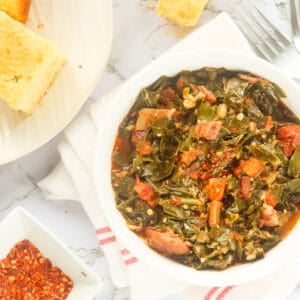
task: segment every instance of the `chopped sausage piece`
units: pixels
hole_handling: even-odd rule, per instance
[[[213,121],[209,122],[203,121],[199,123],[196,128],[195,133],[197,137],[202,137],[206,139],[207,140],[216,140],[222,127],[222,122],[220,121]]]
[[[205,98],[209,103],[214,104],[217,100],[216,96],[214,95],[212,91],[208,90],[206,87],[201,85],[202,86],[197,86],[198,91],[203,93],[204,94],[206,98]]]
[[[142,130],[147,130],[151,124],[155,121],[159,119],[166,118],[171,118],[177,110],[173,109],[157,109],[145,108],[140,110],[136,124],[136,128],[135,128],[137,131]]]
[[[288,124],[279,128],[277,132],[277,138],[282,141],[283,151],[286,157],[291,157],[293,154],[296,148],[296,146],[300,145],[300,125],[292,124]]]
[[[241,161],[240,162],[240,166],[244,172],[245,173],[249,176],[252,177],[258,177],[263,172],[264,168],[264,163],[259,159],[255,157],[252,157],[247,160]]]
[[[176,93],[175,92],[172,88],[168,87],[169,88],[165,88],[160,94],[160,98],[159,99],[164,105],[169,106],[172,104],[176,97]]]
[[[220,223],[221,207],[222,209],[223,203],[220,201],[211,201],[209,204],[209,216],[208,223],[209,221],[209,226],[213,227],[214,226],[218,226]]]
[[[270,206],[274,207],[276,206],[278,202],[274,194],[273,195],[271,191],[267,191],[265,195],[265,200],[266,204],[270,205]]]
[[[242,176],[240,184],[241,190],[241,194],[244,199],[248,199],[249,197],[251,185],[250,187],[250,179],[252,179],[248,176]]]
[[[156,205],[155,201],[156,195],[156,194],[152,186],[148,183],[140,181],[141,180],[137,177],[135,181],[134,188],[134,190],[137,194],[139,198],[147,202],[151,207],[155,207]]]
[[[160,252],[160,253],[172,255],[183,255],[189,252],[189,248],[185,242],[179,235],[174,233],[174,232],[171,228],[167,228],[166,231],[161,232],[161,231],[154,230],[149,228],[146,228],[145,233],[147,241],[149,245],[149,246]]]
[[[209,199],[212,201],[221,201],[223,198],[226,185],[226,183],[225,179],[221,178],[210,178],[206,187],[206,191],[207,191],[209,195]]]
[[[264,203],[261,211],[260,218],[262,225],[269,227],[274,227],[279,225],[278,216],[276,211],[272,206],[265,203]]]

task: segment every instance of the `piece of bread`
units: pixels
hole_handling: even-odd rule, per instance
[[[20,23],[14,20],[5,13],[0,11],[0,98],[5,101],[13,109],[22,111],[28,114],[32,113],[37,103],[39,102],[53,82],[57,74],[65,62],[65,57],[48,41],[25,27]]]
[[[16,20],[24,23],[26,22],[31,3],[31,0],[0,0],[0,10],[5,12],[10,16]]]
[[[157,6],[157,11],[159,15],[168,19],[172,22],[184,27],[195,26],[208,1],[209,0],[159,0]]]

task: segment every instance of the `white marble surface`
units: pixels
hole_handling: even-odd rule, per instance
[[[60,137],[58,136],[38,150],[16,161],[0,167],[0,191],[1,195],[0,208],[0,222],[15,206],[22,206],[30,212],[63,241],[103,278],[104,283],[101,292],[96,299],[128,299],[127,289],[118,290],[114,288],[109,275],[105,258],[97,245],[97,241],[93,228],[80,204],[70,201],[61,201],[57,202],[45,200],[36,185],[37,182],[51,171],[59,160],[57,145]],[[188,30],[181,29],[156,15],[150,4],[156,2],[147,0],[114,0],[114,33],[111,57],[103,75],[91,96],[90,102],[117,86],[148,63],[188,34]],[[259,3],[270,18],[286,33],[290,34],[288,0],[260,0]],[[214,17],[219,11],[229,10],[236,0],[210,0],[199,22],[199,27]],[[300,289],[299,286],[289,298],[289,300],[300,299]],[[89,101],[84,109],[88,106]]]

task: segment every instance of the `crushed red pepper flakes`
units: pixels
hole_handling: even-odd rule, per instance
[[[6,258],[0,260],[0,300],[63,300],[67,298],[74,285],[73,281],[57,267],[53,266],[50,260],[44,257],[38,249],[28,240],[23,240],[19,242],[11,249]]]

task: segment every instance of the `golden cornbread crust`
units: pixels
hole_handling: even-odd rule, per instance
[[[188,27],[195,26],[204,8],[208,1],[209,0],[159,0],[157,6],[157,12],[159,15],[168,19],[172,22],[179,25],[184,27]]]
[[[41,99],[53,82],[57,74],[65,62],[65,58],[50,42],[31,31],[18,22],[9,17],[8,15],[0,11],[0,98],[6,102],[12,109],[21,111],[27,114],[31,114],[34,110],[36,105]]]
[[[31,3],[31,0],[0,0],[0,10],[4,11],[5,12],[10,16],[16,20],[25,23],[27,19]]]

